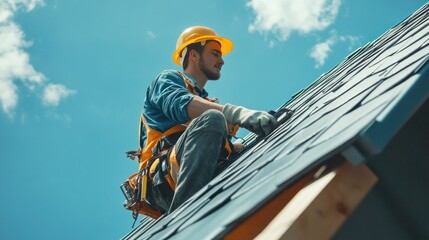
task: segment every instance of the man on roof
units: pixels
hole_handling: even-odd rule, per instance
[[[221,70],[224,63],[223,56],[229,53],[233,48],[233,44],[231,40],[217,35],[212,29],[202,26],[194,26],[185,30],[178,38],[175,51],[172,56],[173,62],[183,67],[183,72],[172,70],[165,70],[151,83],[147,90],[142,113],[140,129],[140,141],[141,153],[139,157],[140,171],[148,169],[148,177],[146,193],[146,202],[161,213],[172,212],[212,179],[218,166],[219,159],[226,159],[234,149],[229,137],[234,134],[239,127],[243,127],[259,135],[267,135],[273,130],[277,122],[273,116],[263,111],[257,111],[230,104],[221,105],[214,99],[210,99],[204,85],[210,80],[218,80],[221,75]]]

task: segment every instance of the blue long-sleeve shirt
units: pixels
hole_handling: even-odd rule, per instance
[[[183,124],[190,120],[187,111],[187,106],[194,97],[195,95],[188,90],[181,74],[174,70],[165,70],[150,84],[147,90],[142,112],[149,127],[160,132],[164,132],[175,125],[179,124]],[[208,97],[208,92],[203,89],[202,90],[196,85],[196,81],[189,75],[185,73],[188,78],[195,83],[195,89],[199,96],[203,98]],[[146,132],[143,126],[140,141],[141,147],[143,147],[146,139]]]

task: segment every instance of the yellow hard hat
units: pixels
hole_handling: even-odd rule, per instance
[[[184,48],[191,44],[208,40],[213,40],[218,41],[221,45],[221,49],[222,55],[228,54],[233,48],[233,42],[226,38],[218,36],[215,31],[208,27],[200,26],[192,26],[194,27],[187,28],[179,37],[177,41],[176,48],[172,56],[173,61],[178,65],[181,66],[180,56]]]

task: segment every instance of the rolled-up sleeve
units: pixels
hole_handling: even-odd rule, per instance
[[[165,71],[159,75],[157,79],[153,82],[151,88],[149,92],[149,96],[152,106],[162,111],[165,116],[170,119],[176,122],[180,123],[184,123],[188,121],[189,117],[187,111],[187,106],[194,96],[186,87],[181,76],[177,72],[171,71]]]

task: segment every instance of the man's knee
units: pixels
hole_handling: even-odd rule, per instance
[[[206,115],[208,119],[209,119],[214,123],[218,123],[218,124],[226,126],[226,120],[222,112],[221,112],[217,110],[211,109],[212,110],[208,110],[203,114]]]
[[[203,120],[208,129],[219,131],[221,133],[226,135],[227,131],[226,120],[224,116],[221,111],[215,110],[207,110],[204,114],[200,116]]]

